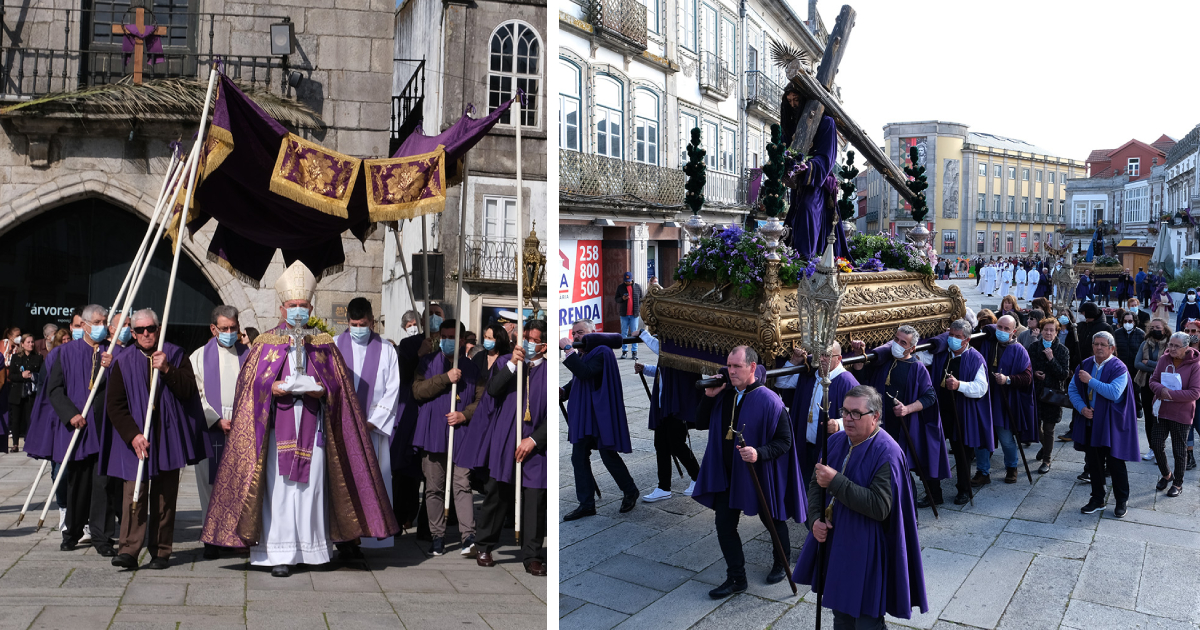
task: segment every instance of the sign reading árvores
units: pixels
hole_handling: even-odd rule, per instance
[[[30,315],[39,318],[51,318],[54,322],[63,323],[69,323],[72,317],[73,307],[67,306],[45,306],[34,303],[26,303]]]

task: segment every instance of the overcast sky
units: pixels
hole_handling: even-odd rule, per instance
[[[987,132],[1024,140],[1062,157],[1084,160],[1092,149],[1114,149],[1132,138],[1150,143],[1164,133],[1179,140],[1200,122],[1200,81],[1196,78],[1200,32],[1200,1],[1185,0],[1126,2],[1058,0],[1010,0],[987,2],[975,0],[850,0],[857,17],[837,79],[848,112],[879,143],[884,123],[935,120],[968,124],[971,131]],[[842,2],[823,0],[817,5],[827,28],[832,31]],[[807,0],[789,0],[800,17],[807,17]]]

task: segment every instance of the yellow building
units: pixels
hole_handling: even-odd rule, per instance
[[[1038,256],[1044,253],[1043,245],[1055,231],[1066,227],[1066,180],[1086,176],[1086,165],[1081,161],[1058,157],[1024,141],[985,133],[970,132],[965,124],[939,121],[890,123],[885,126],[885,149],[897,164],[907,165],[911,147],[918,149],[918,162],[927,168],[929,212],[924,220],[929,230],[937,230],[936,246],[941,254],[999,256]],[[885,231],[903,232],[914,225],[909,208],[901,204],[898,196],[893,190],[885,200],[880,228]]]

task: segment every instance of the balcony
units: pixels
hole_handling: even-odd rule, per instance
[[[423,119],[423,105],[425,74],[425,60],[405,59],[393,59],[397,70],[415,65],[410,78],[398,94],[392,96],[391,110],[389,155],[393,154]]]
[[[719,58],[713,52],[707,52],[702,55],[699,76],[699,82],[702,94],[720,100],[724,100],[730,95],[733,83],[733,76],[724,60]]]
[[[465,241],[465,254],[463,278],[465,282],[500,283],[510,283],[515,285],[516,277],[516,260],[518,251],[524,245],[519,238],[498,238],[494,236],[466,236]],[[546,250],[543,244],[540,251],[544,255]]]
[[[646,7],[638,0],[593,0],[588,8],[588,18],[599,36],[608,40],[619,48],[639,54],[648,47]]]
[[[1020,221],[1023,222],[1029,222],[1031,218],[1031,215],[1027,212],[1022,212],[1020,216]]]
[[[704,189],[705,205],[732,206],[745,205],[745,178],[732,174],[708,170],[706,174],[706,181]]]
[[[779,121],[783,89],[767,77],[766,73],[759,71],[746,71],[746,88],[747,106],[749,112],[771,120]]]
[[[612,204],[677,208],[683,205],[685,176],[682,170],[567,150],[559,150],[560,198],[568,201],[585,202],[599,202]]]
[[[1005,220],[1008,222],[1015,222],[1016,220],[1016,214],[1013,212],[1007,212]]]
[[[1033,216],[1033,223],[1043,223],[1043,215],[1035,213]]]
[[[986,211],[979,211],[977,214],[977,221],[989,221],[989,213]]]

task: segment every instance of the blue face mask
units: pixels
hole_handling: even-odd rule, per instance
[[[436,331],[440,329],[441,325],[444,321],[443,317],[436,315],[430,315],[430,331]]]
[[[1042,340],[1043,347],[1047,349],[1051,348],[1052,345],[1052,341],[1050,341]]]
[[[1006,343],[1010,340],[1011,336],[1008,332],[1001,330],[996,330],[995,334],[997,339],[1001,343]]]
[[[217,338],[218,344],[226,348],[232,347],[236,343],[238,336],[238,332],[219,332]]]
[[[536,353],[536,348],[538,344],[531,341],[525,341],[524,343],[526,356],[531,359]]]
[[[100,325],[92,325],[90,333],[90,337],[93,341],[98,342],[102,341],[108,336],[108,330],[106,326]]]
[[[448,355],[452,355],[454,351],[455,343],[453,339],[441,339],[440,342],[440,348],[443,353]]]
[[[132,337],[132,332],[130,327],[126,326],[119,331],[118,337],[118,341],[123,345],[128,344]]]
[[[1065,316],[1060,316],[1058,319],[1061,324],[1065,326],[1069,323],[1069,321],[1068,317],[1064,315]]]
[[[364,341],[370,337],[371,332],[369,327],[359,327],[351,326],[349,329],[350,335],[353,340],[361,342]]]
[[[483,348],[488,351],[492,351],[495,347],[495,339],[485,339],[483,342]]]
[[[289,325],[298,326],[306,324],[309,318],[309,310],[303,307],[291,307],[287,309],[286,321]]]
[[[947,339],[949,347],[952,351],[957,352],[961,349],[963,345],[963,341],[961,339],[954,337],[948,337]]]
[[[78,340],[83,338],[85,331],[81,328],[75,328],[77,329],[72,329],[71,334],[73,340]]]

